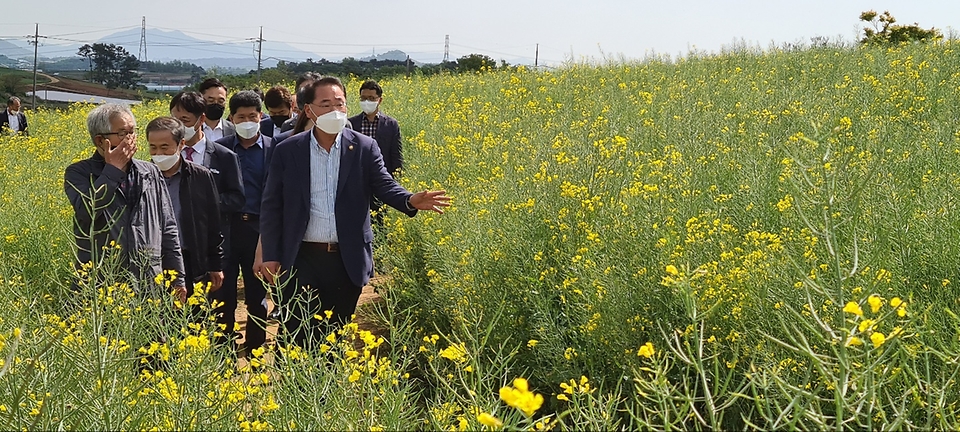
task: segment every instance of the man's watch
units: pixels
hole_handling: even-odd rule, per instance
[[[408,211],[414,211],[417,209],[416,208],[412,206],[410,201],[413,195],[411,195],[406,199],[405,204]]]

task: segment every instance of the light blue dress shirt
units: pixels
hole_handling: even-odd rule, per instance
[[[338,134],[329,152],[322,148],[311,130],[310,155],[310,215],[303,241],[308,242],[338,243],[338,239],[335,215],[335,205],[340,167],[341,143],[341,134]]]

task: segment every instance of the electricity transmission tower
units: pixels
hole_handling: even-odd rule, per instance
[[[445,35],[445,44],[443,62],[445,63],[449,61],[449,35]]]
[[[147,54],[146,35],[145,16],[142,17],[141,35],[139,51],[138,56],[138,60],[142,62],[147,61]]]

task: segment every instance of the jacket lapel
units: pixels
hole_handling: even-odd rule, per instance
[[[209,169],[211,166],[211,162],[213,158],[214,150],[214,146],[215,142],[207,137],[205,135],[204,139],[206,140],[204,152],[205,152],[202,165]]]
[[[339,173],[337,187],[337,197],[339,197],[346,184],[350,174],[351,169],[359,155],[359,146],[356,141],[356,137],[352,130],[345,129],[341,132],[340,161]]]
[[[309,210],[310,206],[310,193],[312,172],[311,171],[311,139],[309,134],[305,134],[297,144],[295,154],[294,167],[296,172],[293,178],[301,179],[306,179],[306,182],[301,185],[301,194],[304,206]]]

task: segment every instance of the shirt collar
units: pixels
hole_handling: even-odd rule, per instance
[[[379,120],[381,113],[379,110],[375,113],[374,119],[373,121],[369,120],[368,116],[364,113],[362,117],[363,121],[370,122],[376,121]]]
[[[334,143],[330,151],[332,153],[334,149],[339,149],[340,147],[341,139],[342,135],[342,131],[337,134]],[[311,146],[314,147],[321,148],[312,129],[309,134],[311,139]]]
[[[258,132],[258,136],[257,140],[252,147],[254,146],[258,146],[263,149],[263,134]],[[233,148],[236,153],[236,148],[242,148],[239,135],[234,135],[235,138]]]
[[[220,119],[215,127],[211,128],[210,128],[208,124],[204,122],[203,128],[205,129],[214,130],[222,130],[223,128],[223,119]]]

